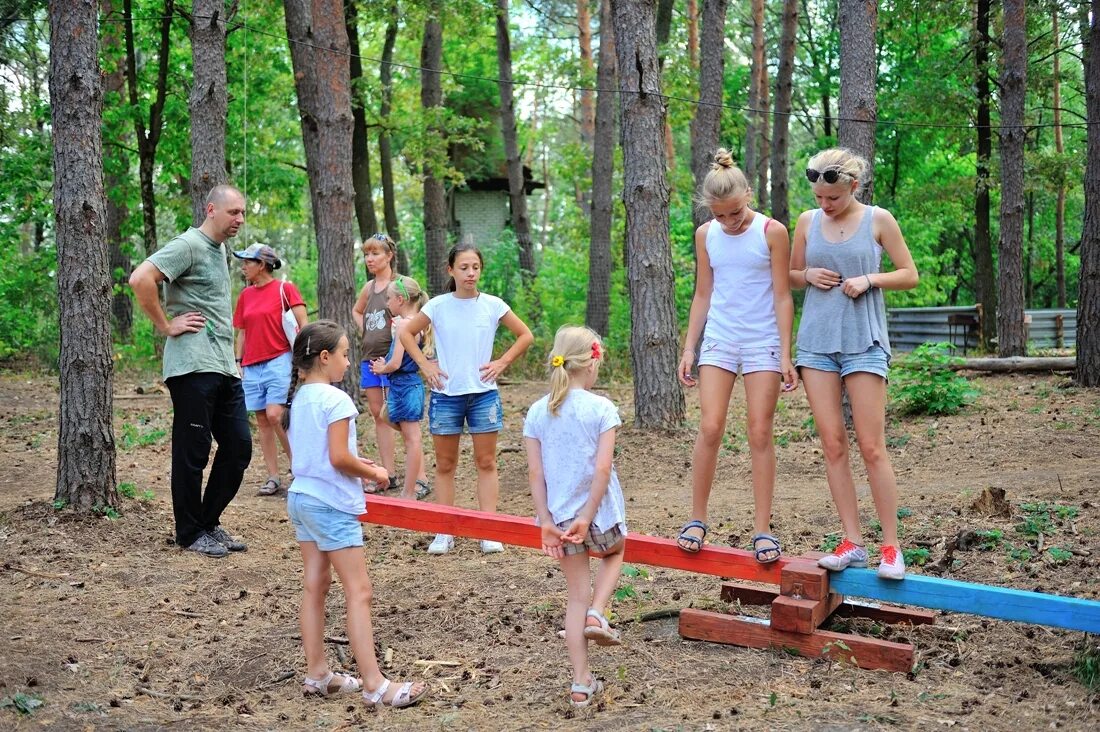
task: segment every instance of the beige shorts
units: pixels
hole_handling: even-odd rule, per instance
[[[603,532],[597,532],[591,524],[588,533],[583,544],[563,543],[562,550],[565,555],[574,555],[590,551],[598,553],[605,553],[617,545],[625,537],[618,524]],[[557,524],[558,528],[564,531],[572,522],[571,520]]]

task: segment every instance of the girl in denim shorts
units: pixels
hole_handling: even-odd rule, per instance
[[[428,691],[424,682],[408,682],[395,686],[382,674],[376,658],[371,621],[371,584],[363,554],[363,528],[358,518],[366,509],[361,480],[387,481],[387,470],[356,455],[356,407],[348,395],[331,384],[340,382],[349,366],[349,341],[343,328],[333,321],[323,320],[305,326],[296,338],[293,350],[293,381],[284,421],[292,447],[295,479],[289,488],[288,512],[302,554],[304,591],[299,619],[307,669],[302,688],[304,695],[321,697],[360,692],[367,706],[405,707],[420,701]],[[332,672],[326,659],[324,640],[326,599],[331,582],[331,568],[337,571],[346,597],[348,639],[362,678]]]
[[[432,298],[397,334],[404,349],[420,368],[425,381],[431,389],[429,419],[436,460],[436,491],[439,504],[453,506],[455,501],[455,478],[461,434],[465,428],[472,435],[479,508],[483,511],[496,512],[499,488],[496,457],[497,434],[503,427],[502,407],[496,380],[533,342],[531,331],[503,300],[477,290],[484,263],[482,253],[470,244],[458,244],[448,254],[449,292]],[[495,333],[501,323],[517,338],[499,359],[492,358]],[[426,330],[431,325],[438,362],[429,360],[417,343],[417,336]],[[453,535],[438,534],[427,549],[430,554],[445,554],[453,548]],[[503,544],[483,539],[480,544],[483,553],[503,552]]]
[[[897,537],[897,483],[885,442],[885,401],[890,351],[883,290],[910,290],[918,284],[918,272],[895,218],[886,210],[862,204],[856,197],[868,162],[846,149],[834,148],[820,152],[809,161],[806,174],[820,208],[800,215],[795,231],[790,276],[792,287],[807,288],[797,340],[799,369],[822,444],[829,487],[843,526],[844,538],[833,553],[819,560],[820,565],[831,570],[867,566],[868,558],[860,528],[856,493],[849,458],[849,443],[841,406],[843,390],[848,392],[855,431],[882,531],[880,577],[902,580],[906,569]],[[888,254],[895,268],[892,272],[881,271],[882,252]]]
[[[752,194],[745,176],[725,149],[719,149],[700,189],[699,202],[714,217],[695,231],[696,285],[678,377],[686,387],[699,386],[701,419],[692,459],[692,514],[677,538],[681,550],[696,554],[706,541],[708,504],[732,392],[739,371],[743,377],[747,410],[747,432],[751,458],[754,507],[754,531],[750,545],[758,562],[778,561],[782,547],[770,528],[776,466],[772,423],[780,391],[795,390],[798,380],[790,355],[794,308],[789,285],[789,239],[785,226],[751,209]],[[698,358],[698,379],[692,373],[701,331],[703,336]]]
[[[558,330],[549,362],[551,392],[530,407],[523,427],[529,466],[529,481],[544,553],[559,560],[568,588],[565,634],[573,674],[569,700],[576,707],[588,706],[604,686],[589,669],[587,647],[589,639],[600,645],[619,645],[620,637],[604,617],[622,566],[627,531],[623,495],[613,463],[616,429],[621,423],[614,403],[590,391],[596,380],[603,353],[598,335],[587,328],[566,326]],[[589,556],[600,558],[594,586],[589,582]]]
[[[428,298],[414,278],[396,274],[388,288],[386,304],[393,317],[394,336],[387,356],[370,362],[370,372],[388,377],[389,385],[386,391],[386,417],[400,431],[405,445],[405,482],[400,497],[421,500],[427,497],[432,489],[426,478],[421,441],[421,421],[423,417],[425,392],[418,366],[401,345],[398,334],[407,322],[418,313]],[[428,350],[427,341],[431,339],[429,327],[417,342],[422,350]]]

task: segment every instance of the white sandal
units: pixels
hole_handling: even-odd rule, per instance
[[[341,694],[359,692],[363,687],[358,679],[350,675],[338,674],[330,671],[324,679],[305,678],[303,682],[303,696],[321,696],[326,697]],[[343,679],[339,686],[333,690],[332,683],[338,678]]]
[[[611,628],[607,620],[599,611],[594,608],[590,608],[586,614],[586,621],[589,617],[594,618],[599,622],[599,626],[585,625],[583,633],[586,639],[594,641],[597,645],[606,646],[621,645],[621,638],[619,633],[616,629]]]
[[[369,707],[374,708],[378,706],[388,706],[392,708],[403,708],[413,705],[422,700],[429,690],[426,684],[419,694],[414,695],[410,692],[415,682],[404,682],[393,697],[387,701],[385,696],[391,685],[390,679],[385,679],[376,691],[372,692],[364,689],[362,693],[363,700]]]
[[[569,700],[571,705],[576,708],[584,708],[589,706],[592,702],[595,696],[603,691],[604,686],[602,681],[596,679],[594,675],[590,675],[590,683],[587,685],[579,683],[571,683]],[[585,694],[585,699],[581,701],[574,700],[572,694]]]

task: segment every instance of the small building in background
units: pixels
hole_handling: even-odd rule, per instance
[[[448,197],[451,233],[456,241],[469,241],[478,245],[485,245],[497,240],[502,232],[513,224],[509,192],[509,184],[506,170],[500,169],[479,177],[467,176],[465,185],[449,189]],[[543,183],[533,179],[531,168],[523,166],[525,192],[529,197],[533,191],[546,187]]]

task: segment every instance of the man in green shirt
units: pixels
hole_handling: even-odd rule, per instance
[[[177,545],[213,557],[224,557],[230,551],[242,551],[248,548],[220,526],[220,516],[237,492],[251,457],[252,443],[239,372],[234,353],[229,272],[223,243],[237,233],[244,220],[245,200],[239,189],[221,184],[210,191],[206,203],[206,218],[199,228],[190,228],[161,248],[135,269],[129,280],[138,303],[159,333],[166,336],[162,374],[172,397],[174,413],[172,439],[171,484]],[[202,488],[203,472],[210,458],[212,439],[218,443],[205,492]],[[165,308],[161,307],[157,291],[165,283]]]

